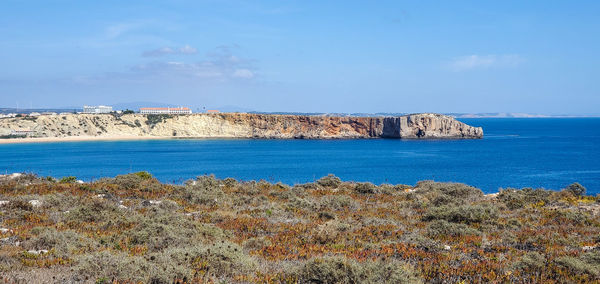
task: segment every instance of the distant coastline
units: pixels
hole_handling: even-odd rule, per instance
[[[412,113],[404,112],[375,112],[371,113],[365,112],[293,112],[259,111],[233,106],[228,106],[224,107],[214,107],[224,113],[241,113],[271,115],[289,115],[312,116],[345,117],[378,117],[401,116],[409,115]],[[448,112],[441,114],[457,118],[599,118],[600,114],[591,115],[589,114],[584,115],[568,114],[546,114],[534,113],[512,112],[490,112],[468,113]],[[82,107],[75,107],[48,108],[22,108],[0,107],[0,115],[13,114],[47,113],[47,112],[62,113],[77,113],[82,111]],[[177,107],[177,105],[148,102],[145,103],[117,104],[113,106],[115,110],[119,110],[123,111],[127,109],[136,110],[143,106],[152,106]],[[190,107],[195,110],[199,110],[201,108],[195,107]],[[196,114],[204,112],[195,112]]]

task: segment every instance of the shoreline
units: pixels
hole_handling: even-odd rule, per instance
[[[96,141],[123,141],[146,140],[158,140],[173,139],[172,137],[154,136],[131,136],[124,135],[120,136],[79,136],[57,137],[46,137],[24,138],[20,138],[0,139],[0,144],[17,144],[36,143],[59,142],[73,142]]]
[[[394,138],[380,137],[333,137],[311,138],[295,138],[259,137],[261,138],[247,137],[219,136],[202,137],[162,136],[128,136],[79,136],[57,137],[14,138],[6,139],[0,139],[0,145],[7,144],[19,144],[42,143],[80,142],[121,141],[131,141],[154,140],[240,140],[395,140]],[[419,141],[445,141],[462,140],[465,138],[457,137],[442,137],[438,138],[401,138],[396,140]],[[472,138],[475,140],[480,140],[484,138]]]

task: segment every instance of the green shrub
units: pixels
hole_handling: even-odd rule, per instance
[[[104,199],[95,198],[88,203],[81,205],[69,211],[66,215],[66,221],[69,223],[85,223],[90,222],[103,223],[107,222],[113,225],[115,225],[128,222],[126,216],[129,217],[132,215],[127,215],[114,204],[111,202]]]
[[[424,281],[421,277],[418,271],[411,266],[405,263],[398,261],[391,260],[387,261],[381,261],[372,263],[369,267],[365,268],[371,270],[372,272],[369,278],[369,283],[424,283]]]
[[[596,277],[600,275],[600,268],[596,265],[591,264],[584,261],[578,258],[569,256],[562,256],[564,257],[559,257],[554,260],[555,264],[566,269],[570,272],[574,274],[588,274],[592,276],[592,277]]]
[[[315,201],[311,198],[305,198],[294,196],[286,203],[286,207],[289,209],[299,209],[310,210],[314,210],[318,209],[320,205],[317,205]]]
[[[449,195],[443,194],[441,194],[437,196],[431,201],[431,203],[434,207],[435,206],[454,205],[462,202],[462,200],[458,199],[455,198]]]
[[[520,190],[516,189],[509,188],[507,189],[501,189],[497,197],[497,199],[506,205],[509,209],[513,210],[517,209],[522,208],[526,205],[531,204],[537,204],[541,202],[545,204],[550,203],[553,192],[548,190],[540,189],[524,188]]]
[[[431,208],[423,218],[424,221],[439,220],[445,220],[449,222],[470,224],[473,223],[479,223],[488,220],[495,220],[498,216],[498,210],[492,205],[487,204],[485,205],[478,205],[446,206],[435,207]]]
[[[479,189],[460,183],[443,183],[431,181],[421,181],[417,183],[416,189],[422,194],[429,193],[435,193],[435,195],[443,194],[451,197],[455,200],[467,200],[471,201],[480,199],[483,195],[483,192]]]
[[[159,251],[170,247],[179,246],[184,246],[199,242],[204,242],[211,240],[223,239],[226,235],[222,229],[218,228],[211,224],[202,224],[181,215],[153,208],[147,216],[140,216],[135,227],[128,231],[123,233],[124,237],[128,238],[131,244],[136,245],[146,245],[150,251]]]
[[[455,236],[476,235],[480,235],[481,232],[464,224],[451,223],[444,220],[435,220],[428,225],[427,231],[427,235],[430,237],[450,236],[457,237]]]
[[[133,173],[123,175],[119,175],[112,179],[105,179],[101,182],[112,183],[116,184],[125,189],[131,190],[132,189],[139,189],[143,191],[150,191],[161,190],[162,186],[159,181],[152,177],[152,175],[144,171]]]
[[[366,276],[363,272],[360,264],[356,263],[356,261],[339,257],[333,257],[329,258],[319,258],[310,260],[304,264],[297,275],[299,283],[361,283],[366,280]]]
[[[580,256],[582,260],[591,265],[593,265],[600,268],[600,252],[597,248],[593,251],[587,252],[583,254]]]
[[[333,210],[335,211],[345,209],[354,210],[358,208],[360,204],[351,197],[346,195],[329,195],[321,198],[319,202],[321,210]]]
[[[179,197],[191,203],[195,204],[210,205],[208,206],[216,205],[219,201],[225,197],[225,195],[221,188],[221,183],[215,177],[211,175],[212,176],[202,176],[198,177],[195,181],[190,182],[180,189],[176,194]]]
[[[403,235],[401,241],[404,243],[411,244],[415,246],[420,249],[427,251],[433,251],[441,249],[441,245],[436,241],[420,234],[416,233],[410,233]]]
[[[410,265],[397,261],[376,261],[378,262],[368,261],[359,263],[351,259],[340,257],[328,257],[324,258],[318,258],[312,259],[307,262],[300,268],[296,274],[299,283],[396,283],[424,283],[418,273]]]
[[[354,190],[359,193],[364,194],[372,194],[377,192],[378,190],[377,186],[374,185],[374,184],[367,182],[365,183],[359,183],[355,186]]]
[[[76,182],[77,178],[74,176],[66,176],[68,177],[64,177],[59,180],[60,183],[72,183]]]
[[[141,172],[137,172],[133,174],[139,177],[144,180],[152,179],[154,177],[151,174],[145,171],[139,171]]]
[[[594,217],[590,215],[590,213],[584,211],[580,212],[575,211],[571,210],[561,209],[556,209],[558,210],[553,210],[547,213],[549,218],[550,217],[557,221],[562,223],[560,224],[564,226],[569,225],[590,225],[594,223]]]
[[[201,245],[197,245],[179,248],[172,248],[158,254],[157,263],[162,263],[169,262],[177,265],[194,267],[200,270],[206,275],[214,277],[230,276],[248,273],[256,267],[255,259],[243,253],[242,248],[237,244],[226,241],[222,241],[208,246]]]
[[[23,243],[23,247],[28,249],[41,250],[39,249],[53,250],[54,255],[66,258],[70,258],[72,252],[76,251],[87,250],[94,248],[96,242],[72,230],[58,231],[54,228],[50,227],[36,227],[31,230],[31,232],[34,236]]]
[[[542,269],[546,264],[546,258],[541,254],[537,252],[528,252],[519,260],[512,266],[516,269],[528,271],[536,271]]]
[[[50,194],[44,195],[40,198],[45,207],[50,208],[55,211],[59,211],[62,212],[70,210],[80,205],[80,198],[77,196],[61,193],[54,193]]]
[[[341,181],[339,178],[332,174],[330,174],[326,176],[319,179],[316,183],[321,186],[325,187],[334,188],[338,187],[341,183]]]
[[[251,238],[245,241],[243,244],[244,249],[251,250],[256,250],[271,245],[271,241],[264,237],[259,237],[255,238]]]
[[[147,262],[144,258],[137,256],[129,256],[128,254],[116,251],[103,251],[77,256],[74,269],[75,275],[78,281],[93,280],[97,280],[102,278],[113,279],[117,281],[148,282],[151,276],[159,274],[159,269],[155,266]]]
[[[575,196],[582,196],[585,194],[586,190],[587,189],[580,184],[576,182],[566,187],[564,190],[571,193]]]
[[[146,117],[147,119],[145,123],[150,126],[153,127],[157,124],[162,122],[173,117],[172,115],[166,114],[148,114]]]
[[[232,178],[225,178],[223,181],[224,185],[229,186],[227,187],[232,187],[237,185],[238,183],[236,179]]]

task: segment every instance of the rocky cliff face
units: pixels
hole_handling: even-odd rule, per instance
[[[228,113],[213,114],[174,115],[172,116],[131,114],[119,116],[111,115],[76,114],[0,119],[0,135],[10,135],[13,130],[30,130],[34,132],[31,136],[42,137],[96,136],[137,136],[160,137],[219,138],[295,138],[318,139],[351,138],[481,138],[484,131],[480,128],[472,127],[447,116],[436,114],[418,114],[396,117],[340,117]]]

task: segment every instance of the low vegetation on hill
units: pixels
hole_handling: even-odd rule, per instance
[[[0,282],[15,283],[47,282],[66,283],[424,283],[464,283],[513,282],[524,283],[600,282],[600,198],[586,195],[583,186],[574,184],[560,191],[537,189],[505,189],[494,195],[485,195],[478,189],[462,184],[422,181],[415,186],[343,182],[335,176],[326,176],[313,183],[292,186],[263,182],[246,182],[202,176],[181,185],[162,184],[145,171],[84,183],[71,176],[58,180],[30,175],[13,175],[0,177]]]

